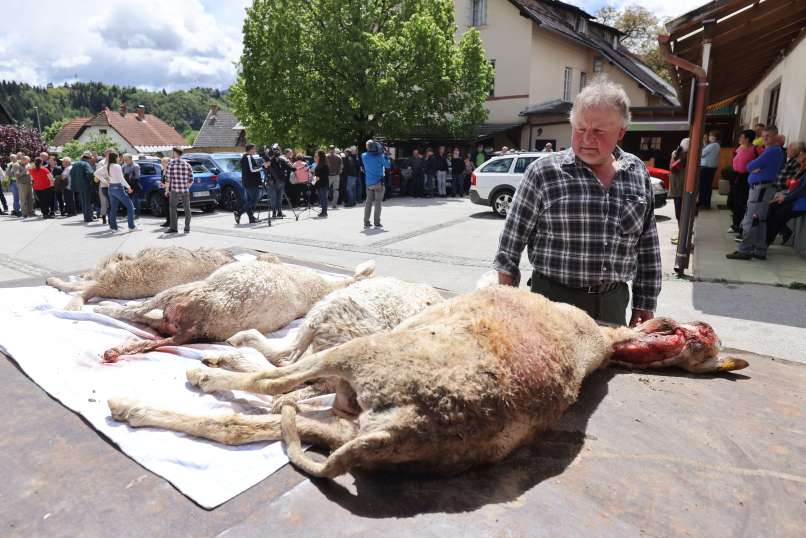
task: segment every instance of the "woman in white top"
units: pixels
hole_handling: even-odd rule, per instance
[[[98,169],[95,173],[102,185],[108,183],[108,193],[110,201],[109,226],[111,230],[117,230],[118,228],[116,219],[117,215],[118,205],[121,204],[126,207],[127,213],[128,227],[130,231],[136,230],[134,222],[134,206],[128,194],[133,191],[124,178],[121,165],[117,164],[118,156],[117,152],[111,151],[108,156],[105,164]]]

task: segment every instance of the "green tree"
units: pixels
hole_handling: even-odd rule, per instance
[[[46,128],[44,130],[42,134],[42,138],[46,144],[50,145],[56,136],[61,130],[71,119],[66,118],[66,119],[57,120],[52,123]]]
[[[638,57],[660,76],[666,80],[671,81],[668,65],[663,61],[661,57],[657,38],[659,34],[665,33],[664,21],[642,6],[632,5],[619,9],[611,5],[606,5],[599,9],[596,14],[598,20],[603,23],[616,28],[625,34],[620,43]]]
[[[107,135],[96,134],[91,136],[87,141],[82,143],[77,140],[72,140],[66,144],[61,152],[63,156],[67,156],[74,160],[78,159],[86,151],[93,151],[100,155],[108,148],[119,151],[118,145]]]
[[[484,103],[494,76],[476,29],[466,32],[458,44],[453,40],[456,30],[452,0],[255,0],[244,22],[244,47],[238,80],[230,90],[231,105],[248,130],[250,139],[262,144],[280,140],[287,145],[306,145],[329,142],[344,145],[358,143],[372,136],[381,135],[392,138],[402,138],[417,134],[466,135],[486,119]]]

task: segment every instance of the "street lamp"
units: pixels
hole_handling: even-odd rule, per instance
[[[38,130],[41,134],[41,126],[39,114],[38,110],[38,106],[34,106],[33,108],[34,108],[36,114],[38,129]]]

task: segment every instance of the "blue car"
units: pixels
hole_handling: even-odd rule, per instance
[[[191,159],[200,163],[218,175],[218,184],[220,188],[219,205],[229,211],[233,211],[240,207],[244,196],[244,189],[242,184],[241,167],[241,154],[235,153],[187,153],[182,158]]]
[[[146,159],[136,161],[140,168],[140,191],[133,200],[142,210],[148,209],[153,216],[164,217],[168,212],[168,200],[161,185],[162,177],[162,167],[159,161]],[[187,159],[193,169],[193,183],[190,188],[191,208],[199,208],[206,212],[214,212],[217,206],[217,201],[220,196],[220,188],[218,184],[218,176],[200,162],[193,159]]]

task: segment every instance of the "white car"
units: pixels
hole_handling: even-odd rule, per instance
[[[544,152],[522,152],[496,156],[487,161],[472,173],[471,177],[470,198],[473,203],[491,207],[496,214],[502,217],[506,217],[515,192],[521,181],[526,168],[534,161],[549,154]],[[651,180],[654,197],[654,205],[655,209],[662,207],[666,204],[668,192],[660,179],[652,177]]]
[[[520,182],[527,167],[536,160],[550,154],[543,152],[524,152],[520,153],[512,153],[493,157],[474,170],[471,176],[470,198],[472,202],[481,205],[490,206],[497,215],[505,217],[512,202],[513,196]]]

